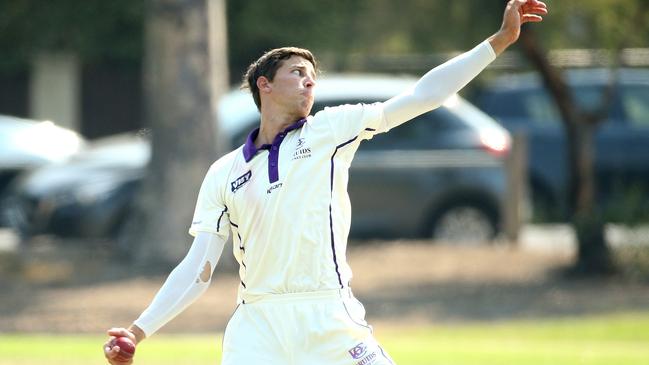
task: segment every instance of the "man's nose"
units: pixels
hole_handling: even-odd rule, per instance
[[[307,77],[304,85],[306,86],[304,87],[310,88],[314,87],[316,83],[314,79],[310,77]]]

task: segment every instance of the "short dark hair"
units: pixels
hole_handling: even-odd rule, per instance
[[[259,77],[264,76],[270,80],[268,81],[273,81],[276,72],[281,66],[283,61],[295,55],[303,58],[309,61],[317,72],[317,62],[314,56],[309,50],[295,47],[283,47],[270,50],[265,53],[256,61],[251,64],[243,76],[242,88],[249,88],[258,109],[261,109],[261,103],[257,81]]]

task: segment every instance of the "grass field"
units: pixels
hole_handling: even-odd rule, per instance
[[[649,364],[649,311],[574,318],[526,321],[504,321],[495,323],[461,324],[420,327],[395,327],[379,326],[375,334],[399,365],[466,365],[470,364],[481,365],[533,365],[544,364],[561,365],[584,364],[592,365],[633,364]],[[100,344],[105,340],[102,336],[44,335],[0,335],[0,365],[31,365],[54,364],[79,365],[104,364]],[[194,335],[180,335],[160,334],[148,340],[138,348],[137,365],[178,365],[219,364],[221,338],[218,334]]]

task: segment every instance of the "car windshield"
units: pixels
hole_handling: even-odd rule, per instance
[[[516,89],[511,89],[499,91],[485,95],[483,99],[480,103],[486,112],[497,118],[510,119],[527,119],[540,126],[553,126],[557,125],[561,119],[560,113],[550,94],[544,89],[529,88],[524,90]],[[596,112],[598,107],[604,102],[603,87],[587,86],[581,86],[574,89],[572,94],[575,100],[582,110],[589,112]]]
[[[621,93],[621,101],[623,110],[630,125],[643,128],[649,128],[649,88],[645,85],[637,85],[624,88],[624,89]]]

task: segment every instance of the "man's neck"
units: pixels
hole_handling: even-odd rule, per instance
[[[283,116],[275,115],[271,116],[265,115],[262,111],[259,134],[254,142],[256,147],[259,147],[265,144],[271,144],[276,136],[298,120],[299,117],[288,115],[281,115]]]

